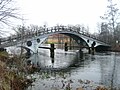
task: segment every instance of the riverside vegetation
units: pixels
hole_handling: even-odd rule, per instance
[[[0,52],[0,90],[23,90],[29,85],[31,85],[29,84],[33,82],[32,81],[31,79],[27,79],[26,75],[25,72],[26,74],[25,67],[23,65],[23,61],[25,60],[24,56],[19,56],[15,55],[11,57],[8,53],[4,51],[5,52]]]

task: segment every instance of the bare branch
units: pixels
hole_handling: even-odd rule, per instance
[[[0,0],[0,22],[6,25],[9,25],[10,19],[10,18],[21,19],[22,19],[18,13],[15,11],[19,11],[18,10],[15,6],[14,8],[12,4],[13,4],[13,1],[11,0]]]

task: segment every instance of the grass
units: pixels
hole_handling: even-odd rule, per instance
[[[23,59],[16,56],[11,58],[9,56],[7,52],[0,52],[0,90],[24,90],[28,83],[29,85],[29,82],[32,82],[30,81],[23,76],[25,75],[21,74],[25,72],[20,71],[23,69],[21,61],[23,60]],[[17,68],[16,66],[16,70],[12,69],[11,70],[10,63],[12,67],[14,63],[15,65],[16,63]],[[18,73],[16,71],[17,69]]]

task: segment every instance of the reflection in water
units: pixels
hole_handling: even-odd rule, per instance
[[[120,80],[119,78],[120,74],[120,70],[119,72],[120,64],[119,66],[120,61],[118,60],[120,60],[120,56],[119,56],[114,53],[110,54],[112,55],[103,56],[99,58],[101,67],[101,80],[102,84],[103,84],[110,87],[114,89],[115,88],[119,90],[120,88]]]
[[[53,58],[50,57],[50,52],[51,51],[47,50],[42,49],[44,50],[40,49],[42,50],[37,54],[34,55],[29,58],[29,60],[31,60],[34,64],[38,63],[41,67],[42,68],[50,68],[52,66],[54,68],[65,68],[69,66],[71,63],[72,65],[72,63],[74,59],[75,57],[76,59],[76,52],[68,51],[70,52],[64,52],[64,50],[57,50],[59,51],[55,50],[55,57]]]
[[[82,59],[79,58],[79,55],[76,50],[72,50],[65,52],[64,50],[58,49],[55,50],[55,56],[54,58],[50,58],[50,54],[49,50],[40,49],[38,54],[33,55],[29,60],[31,60],[34,64],[39,65],[41,69],[40,72],[38,72],[32,75],[32,77],[36,78],[36,80],[33,84],[34,86],[28,88],[28,90],[65,90],[68,86],[73,89],[71,90],[77,90],[75,89],[82,86],[86,86],[84,88],[90,87],[93,89],[94,89],[96,85],[104,85],[110,87],[111,87],[112,84],[115,87],[120,88],[120,69],[119,71],[120,65],[119,66],[120,60],[120,58],[118,54],[115,55],[114,53],[106,54],[105,53],[101,54],[100,53],[93,56],[89,54],[84,55],[84,58]],[[114,67],[116,68],[113,68]]]

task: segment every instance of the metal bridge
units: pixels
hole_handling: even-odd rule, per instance
[[[49,36],[55,34],[64,34],[69,36],[75,40],[80,46],[81,42],[85,42],[88,47],[91,47],[94,42],[95,45],[93,46],[97,48],[98,47],[102,49],[110,47],[111,46],[107,44],[96,39],[86,35],[82,33],[76,29],[73,29],[69,27],[64,26],[60,26],[58,27],[54,27],[48,28],[41,30],[39,30],[31,34],[31,33],[24,34],[13,36],[15,37],[10,37],[2,39],[1,40],[0,48],[8,47],[18,45],[16,46],[24,48],[28,50],[28,49],[35,53],[37,53],[38,49],[42,42],[43,43],[48,37]]]

